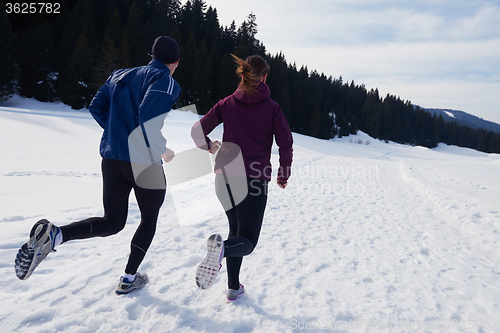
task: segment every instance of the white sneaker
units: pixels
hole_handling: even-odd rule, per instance
[[[198,266],[196,273],[196,284],[202,289],[206,289],[210,287],[215,281],[217,277],[219,271],[221,267],[221,263],[224,256],[224,250],[223,241],[221,236],[217,234],[213,234],[208,238],[207,243],[207,255],[203,260]]]
[[[238,290],[230,289],[229,289],[227,297],[227,301],[230,302],[236,302],[240,296],[244,294],[244,286],[240,283],[239,288]]]
[[[125,294],[127,294],[135,290],[143,288],[145,285],[149,280],[147,275],[145,274],[136,273],[134,281],[130,281],[126,278],[122,277],[120,277],[120,281],[116,289],[116,293],[120,295]]]
[[[48,254],[54,250],[54,246],[56,235],[60,232],[59,228],[55,226],[46,219],[42,219],[35,223],[30,232],[30,240],[21,247],[15,259],[15,271],[18,278],[22,280],[25,280],[29,278],[35,269]]]

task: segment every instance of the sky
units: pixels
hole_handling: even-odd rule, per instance
[[[256,16],[258,28],[257,38],[266,46],[268,52],[274,55],[281,51],[288,62],[337,78],[341,76],[345,82],[354,81],[358,85],[364,84],[368,90],[378,88],[381,97],[391,94],[425,108],[439,108],[460,110],[500,124],[500,1],[474,0],[413,0],[409,1],[369,0],[310,0],[306,1],[288,0],[260,0],[244,1],[224,0],[206,0],[206,4],[217,9],[220,25],[229,26],[233,19],[238,27],[252,11]]]

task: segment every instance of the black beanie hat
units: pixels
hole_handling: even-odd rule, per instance
[[[152,59],[156,59],[164,64],[169,64],[174,63],[180,60],[180,50],[178,44],[172,37],[168,36],[160,36],[156,38],[156,39],[152,47],[151,55],[152,54]]]

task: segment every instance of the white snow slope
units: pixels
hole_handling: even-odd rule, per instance
[[[226,304],[225,297],[227,283],[225,266],[212,289],[198,290],[194,280],[196,267],[205,254],[207,237],[213,233],[226,234],[228,229],[225,214],[215,198],[212,174],[184,186],[172,187],[161,212],[156,237],[140,269],[151,278],[144,289],[119,297],[114,291],[129,254],[129,242],[140,220],[138,207],[132,194],[127,227],[117,235],[65,243],[47,257],[27,281],[18,281],[14,271],[14,259],[19,248],[27,239],[32,225],[40,218],[46,218],[59,225],[102,214],[99,143],[102,130],[87,112],[74,111],[59,103],[42,103],[17,97],[0,108],[0,274],[0,332],[348,332],[500,332],[500,156],[444,145],[432,150],[377,141],[362,133],[352,137],[326,141],[295,134],[293,174],[285,191],[272,184],[260,240],[255,252],[244,259],[241,276],[247,292],[236,305]],[[164,132],[171,148],[178,153],[193,147],[189,134],[191,125],[199,118],[191,113],[172,111],[166,121]],[[272,159],[276,168],[278,155],[274,147]],[[220,138],[222,130],[218,128],[214,137]]]

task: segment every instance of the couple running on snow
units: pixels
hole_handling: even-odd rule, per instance
[[[28,242],[23,245],[16,256],[15,271],[19,279],[26,280],[44,258],[59,245],[71,240],[110,236],[122,230],[126,224],[129,195],[133,188],[141,214],[141,221],[131,241],[129,258],[116,290],[116,294],[125,294],[143,287],[148,281],[148,276],[137,271],[154,237],[159,211],[166,194],[166,181],[162,166],[162,160],[168,163],[175,157],[174,152],[167,148],[161,130],[166,116],[180,95],[180,86],[172,76],[180,61],[180,50],[176,41],[170,37],[160,36],[154,42],[151,53],[153,58],[147,66],[116,70],[99,90],[89,106],[89,111],[104,131],[100,146],[103,192],[104,216],[90,218],[59,227],[44,219],[35,223],[31,230]],[[191,134],[196,146],[213,154],[217,153],[215,171],[216,194],[226,212],[229,223],[229,234],[226,240],[216,233],[207,239],[207,254],[196,270],[196,284],[203,289],[210,287],[215,280],[225,257],[228,277],[228,301],[236,301],[244,291],[239,275],[243,257],[250,254],[257,245],[267,200],[267,186],[271,178],[271,150],[274,138],[279,147],[280,163],[276,183],[282,189],[286,188],[292,161],[292,134],[279,105],[271,99],[266,80],[270,68],[261,56],[251,56],[244,60],[233,56],[238,66],[237,73],[242,80],[233,94],[221,100],[199,121],[193,125]],[[222,143],[210,140],[207,135],[222,122],[224,127]]]

